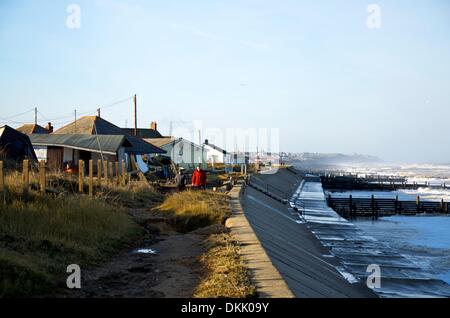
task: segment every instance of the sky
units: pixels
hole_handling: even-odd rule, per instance
[[[201,138],[209,138],[208,131],[231,131],[235,129],[275,130],[279,150],[289,152],[332,152],[376,155],[389,162],[450,162],[450,2],[446,0],[392,0],[388,1],[338,0],[307,1],[295,0],[226,0],[154,1],[142,0],[36,1],[0,0],[0,123],[15,127],[34,120],[33,108],[38,107],[38,122],[43,125],[50,120],[57,127],[73,120],[75,108],[79,115],[92,114],[100,107],[102,117],[120,126],[134,126],[132,96],[137,93],[139,126],[148,127],[151,121],[157,121],[163,135],[185,128],[196,131],[200,122]],[[372,16],[367,7],[375,3],[380,10],[379,28],[368,27],[367,20]],[[72,3],[80,9],[79,29],[73,19]]]

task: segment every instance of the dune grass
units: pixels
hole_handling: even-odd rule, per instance
[[[210,191],[186,191],[173,194],[167,197],[162,204],[155,209],[167,217],[169,223],[179,232],[184,233],[192,231],[213,224],[223,224],[229,216],[231,212],[229,207],[227,195]]]
[[[199,259],[205,270],[206,274],[201,281],[192,297],[201,298],[248,298],[257,296],[255,287],[252,283],[248,271],[245,266],[242,258],[239,254],[239,249],[236,243],[229,234],[225,233],[224,234],[212,235],[207,239],[208,251]]]
[[[66,269],[69,264],[78,264],[82,269],[105,260],[125,244],[138,236],[142,230],[122,206],[124,202],[132,202],[137,198],[144,201],[153,194],[147,189],[136,188],[124,189],[106,189],[96,197],[71,193],[71,183],[62,177],[58,180],[52,179],[57,182],[66,190],[55,193],[42,194],[31,189],[25,196],[20,175],[12,173],[6,177],[6,187],[0,202],[0,297],[28,297],[56,293],[59,287],[65,287]]]

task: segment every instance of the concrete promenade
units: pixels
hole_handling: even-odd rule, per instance
[[[331,255],[329,249],[323,246],[306,225],[302,219],[294,209],[247,185],[241,196],[241,203],[247,219],[270,260],[286,283],[289,288],[296,297],[334,297],[338,298],[345,297],[375,297],[374,293],[363,284],[359,282],[349,282],[337,269],[341,264],[338,259]],[[299,185],[300,177],[287,169],[281,169],[275,174],[260,174],[256,176],[259,182],[268,182],[272,187],[291,195]]]

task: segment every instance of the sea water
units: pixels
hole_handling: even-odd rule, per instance
[[[375,221],[364,219],[351,220],[353,223],[370,235],[389,246],[410,260],[418,265],[426,272],[450,284],[450,216],[393,216],[391,217],[384,217]]]

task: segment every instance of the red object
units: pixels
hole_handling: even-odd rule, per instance
[[[192,186],[197,187],[202,187],[206,186],[206,172],[202,170],[198,170],[196,169],[193,174],[192,177]]]

